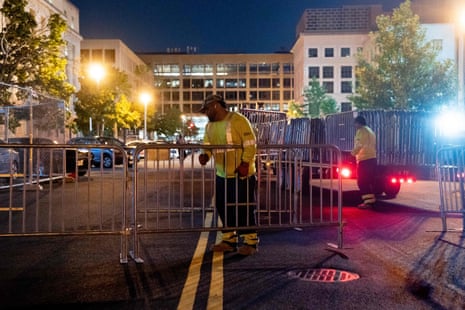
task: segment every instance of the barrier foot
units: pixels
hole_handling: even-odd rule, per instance
[[[129,251],[129,254],[133,260],[137,263],[144,263],[144,260],[143,259],[139,257],[135,257],[134,253],[133,251]]]

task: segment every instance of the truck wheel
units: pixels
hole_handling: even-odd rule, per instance
[[[386,180],[384,184],[384,188],[385,198],[390,199],[392,199],[396,197],[400,190],[401,185],[399,182],[395,183],[390,182],[390,180]]]

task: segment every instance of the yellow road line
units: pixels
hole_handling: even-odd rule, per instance
[[[219,252],[214,252],[213,256],[212,269],[210,288],[208,301],[207,305],[207,309],[215,310],[223,308],[223,288],[224,284],[223,271],[223,253]],[[221,235],[217,232],[217,239],[215,243],[221,242]]]
[[[197,290],[199,281],[200,280],[201,270],[204,254],[206,250],[209,234],[209,232],[202,232],[200,235],[199,240],[192,259],[187,277],[181,296],[177,309],[182,310],[189,309],[193,309]],[[208,212],[206,217],[205,222],[206,227],[211,227],[213,212]]]

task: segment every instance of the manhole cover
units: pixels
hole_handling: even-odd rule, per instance
[[[360,278],[358,274],[351,272],[342,270],[326,268],[314,268],[316,269],[311,269],[304,271],[292,271],[288,272],[288,276],[294,278],[298,278],[305,281],[320,282],[346,282],[356,280]]]

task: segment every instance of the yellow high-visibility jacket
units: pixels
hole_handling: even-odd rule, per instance
[[[376,137],[373,131],[368,126],[364,126],[357,129],[355,137],[354,146],[353,150],[351,152],[352,155],[356,157],[357,162],[369,159],[376,158],[377,154],[376,153]]]
[[[242,147],[239,149],[214,149],[212,155],[212,150],[204,149],[204,153],[214,157],[216,170],[216,175],[226,178],[232,178],[236,176],[235,170],[239,166],[241,162],[245,162],[249,164],[248,176],[255,174],[255,158],[257,149],[255,133],[250,123],[246,117],[239,113],[235,112],[229,112],[223,121],[209,122],[206,127],[204,138],[204,144],[209,145],[237,145]]]

